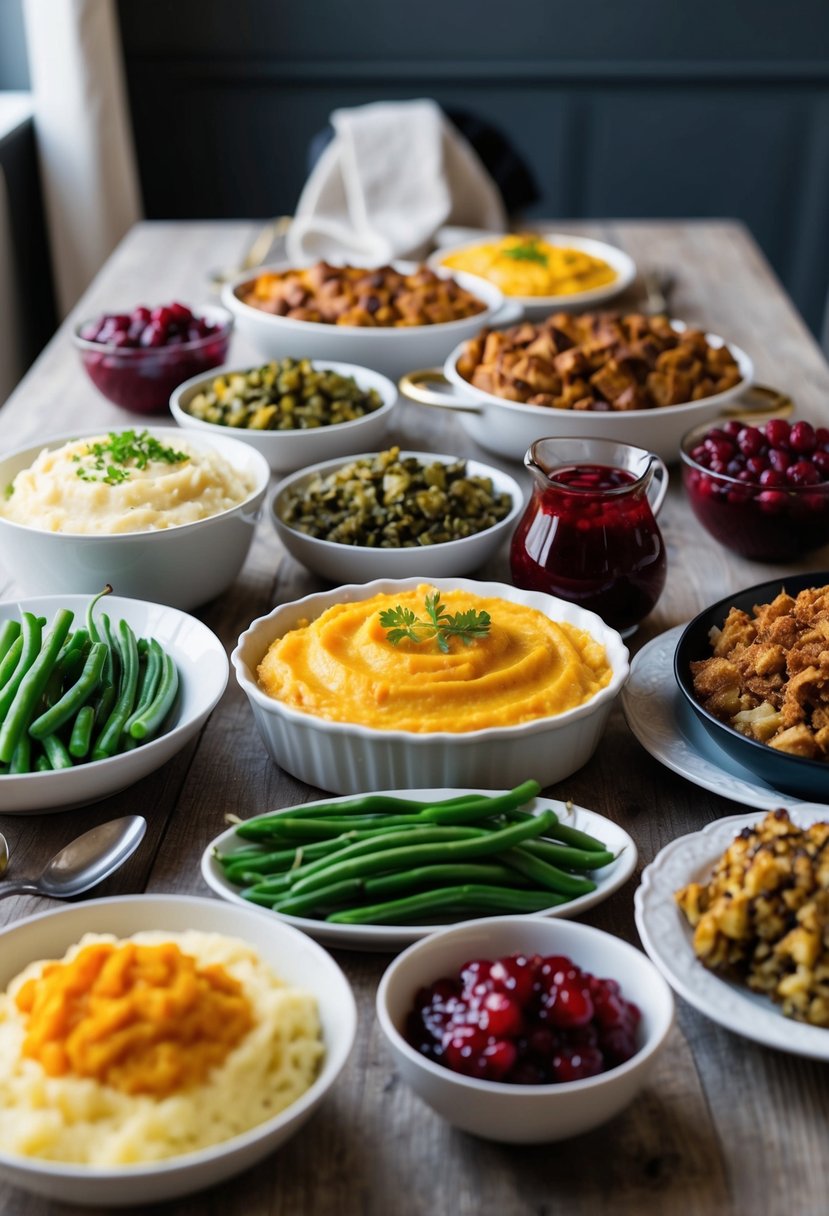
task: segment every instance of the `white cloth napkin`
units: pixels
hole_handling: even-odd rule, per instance
[[[335,134],[316,164],[302,192],[285,246],[290,260],[297,263],[326,259],[349,260],[362,264],[380,264],[395,258],[421,259],[431,249],[437,231],[448,223],[504,232],[507,218],[500,193],[470,144],[453,128],[434,101],[382,102],[333,112],[331,119]]]

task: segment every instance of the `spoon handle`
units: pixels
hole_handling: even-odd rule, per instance
[[[40,890],[38,886],[32,883],[26,882],[20,882],[18,883],[3,883],[0,887],[0,899],[21,894],[33,894],[40,895],[46,898],[56,898]]]

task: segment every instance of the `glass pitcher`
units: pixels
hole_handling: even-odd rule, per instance
[[[667,491],[668,473],[663,461],[655,454],[624,443],[586,438],[541,438],[531,445],[523,461],[534,477],[533,493],[511,541],[512,579],[516,586],[555,595],[596,613],[624,636],[631,634],[654,607],[664,587],[666,575],[665,545],[655,518]]]

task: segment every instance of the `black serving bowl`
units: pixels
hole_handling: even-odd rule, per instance
[[[783,590],[794,596],[802,590],[829,584],[829,571],[779,577],[723,598],[696,616],[687,626],[680,637],[674,655],[674,674],[681,692],[712,740],[736,762],[782,793],[817,802],[829,802],[829,763],[811,760],[778,750],[746,736],[708,712],[696,701],[690,667],[691,662],[711,657],[709,634],[712,627],[722,627],[730,608],[735,607],[750,613],[755,605],[767,603]]]

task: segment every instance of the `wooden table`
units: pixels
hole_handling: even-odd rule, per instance
[[[256,1169],[203,1195],[152,1209],[165,1216],[409,1216],[518,1216],[681,1212],[683,1216],[782,1212],[805,1216],[826,1210],[829,1073],[826,1066],[764,1049],[729,1033],[679,1002],[677,1025],[647,1090],[626,1112],[602,1129],[566,1143],[532,1148],[502,1147],[473,1139],[442,1122],[398,1080],[373,1017],[374,992],[387,958],[343,951],[337,955],[357,994],[361,1021],[353,1059],[329,1099],[304,1131]],[[94,894],[153,892],[208,893],[199,874],[198,857],[230,813],[246,817],[316,794],[273,766],[260,744],[247,703],[232,679],[228,691],[198,740],[160,771],[122,794],[81,812],[29,817],[0,816],[20,873],[36,870],[62,842],[99,821],[129,812],[145,812],[151,824],[146,842],[123,871]],[[829,418],[829,367],[746,231],[732,222],[662,223],[648,221],[563,226],[618,243],[643,266],[670,268],[677,276],[674,313],[729,337],[755,358],[759,380],[788,389],[803,416]],[[98,395],[83,374],[69,339],[69,324],[94,312],[177,298],[196,302],[208,296],[207,271],[237,264],[259,228],[255,223],[142,223],[131,232],[2,411],[2,446],[6,450],[80,426],[122,427],[130,419]],[[644,866],[667,841],[740,808],[671,774],[643,752],[617,708],[597,754],[585,768],[552,791],[614,818],[635,836]],[[660,519],[670,555],[665,595],[632,644],[634,648],[725,594],[767,578],[770,568],[741,560],[709,539],[692,517],[676,476]],[[237,585],[200,614],[229,647],[254,617],[317,586],[283,551],[264,520]],[[479,456],[454,418],[409,404],[400,409],[396,438],[409,447]],[[634,879],[586,918],[589,922],[637,943],[633,919]],[[72,1211],[0,1185],[0,1211],[9,1216],[43,1216]],[[0,924],[50,906],[44,901],[19,897],[0,903]],[[826,550],[796,565],[797,570],[826,569]],[[13,571],[2,572],[3,598],[16,594]],[[236,338],[231,357],[242,364],[253,353]],[[505,553],[485,573],[506,575]]]

